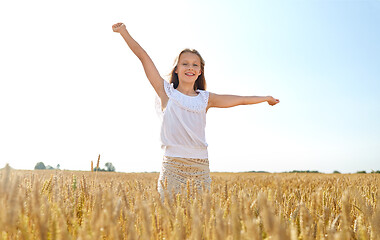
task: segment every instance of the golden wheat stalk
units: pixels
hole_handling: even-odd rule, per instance
[[[97,168],[96,166],[97,172],[99,170],[100,156],[100,154],[99,154],[97,162]]]

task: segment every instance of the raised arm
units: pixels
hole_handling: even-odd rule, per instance
[[[241,105],[247,105],[260,103],[264,102],[268,102],[268,104],[273,106],[274,105],[278,103],[279,103],[279,99],[276,99],[271,96],[249,96],[227,95],[222,95],[211,93],[210,92],[209,99],[209,100],[207,108],[208,109],[212,107],[223,108],[227,108],[236,106]]]
[[[113,31],[121,34],[127,44],[134,54],[138,57],[142,64],[146,75],[151,84],[158,95],[162,101],[167,101],[167,96],[164,90],[164,79],[160,75],[152,60],[146,52],[131,36],[127,30],[125,25],[122,23],[117,23],[112,26]]]

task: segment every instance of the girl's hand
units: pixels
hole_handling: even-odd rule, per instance
[[[269,99],[267,101],[269,105],[273,106],[277,104],[278,102],[279,104],[279,99],[276,99],[271,96],[266,97]]]
[[[122,23],[117,23],[113,25],[112,28],[114,32],[120,33],[125,30],[126,30],[126,26]]]

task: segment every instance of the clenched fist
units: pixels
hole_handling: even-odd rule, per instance
[[[126,30],[126,26],[122,23],[117,23],[113,25],[112,28],[114,32],[118,32],[119,33],[124,30]]]
[[[267,101],[269,105],[273,106],[277,104],[278,102],[279,104],[279,99],[276,99],[271,96],[266,97],[269,99]]]

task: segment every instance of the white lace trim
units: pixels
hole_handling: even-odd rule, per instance
[[[207,107],[209,97],[209,93],[208,91],[200,90],[196,90],[197,93],[198,91],[198,96],[188,96],[182,93],[175,89],[174,88],[173,83],[170,84],[166,81],[164,81],[164,88],[166,93],[170,100],[171,100],[179,106],[184,109],[191,112],[202,113],[200,112],[205,112]]]

